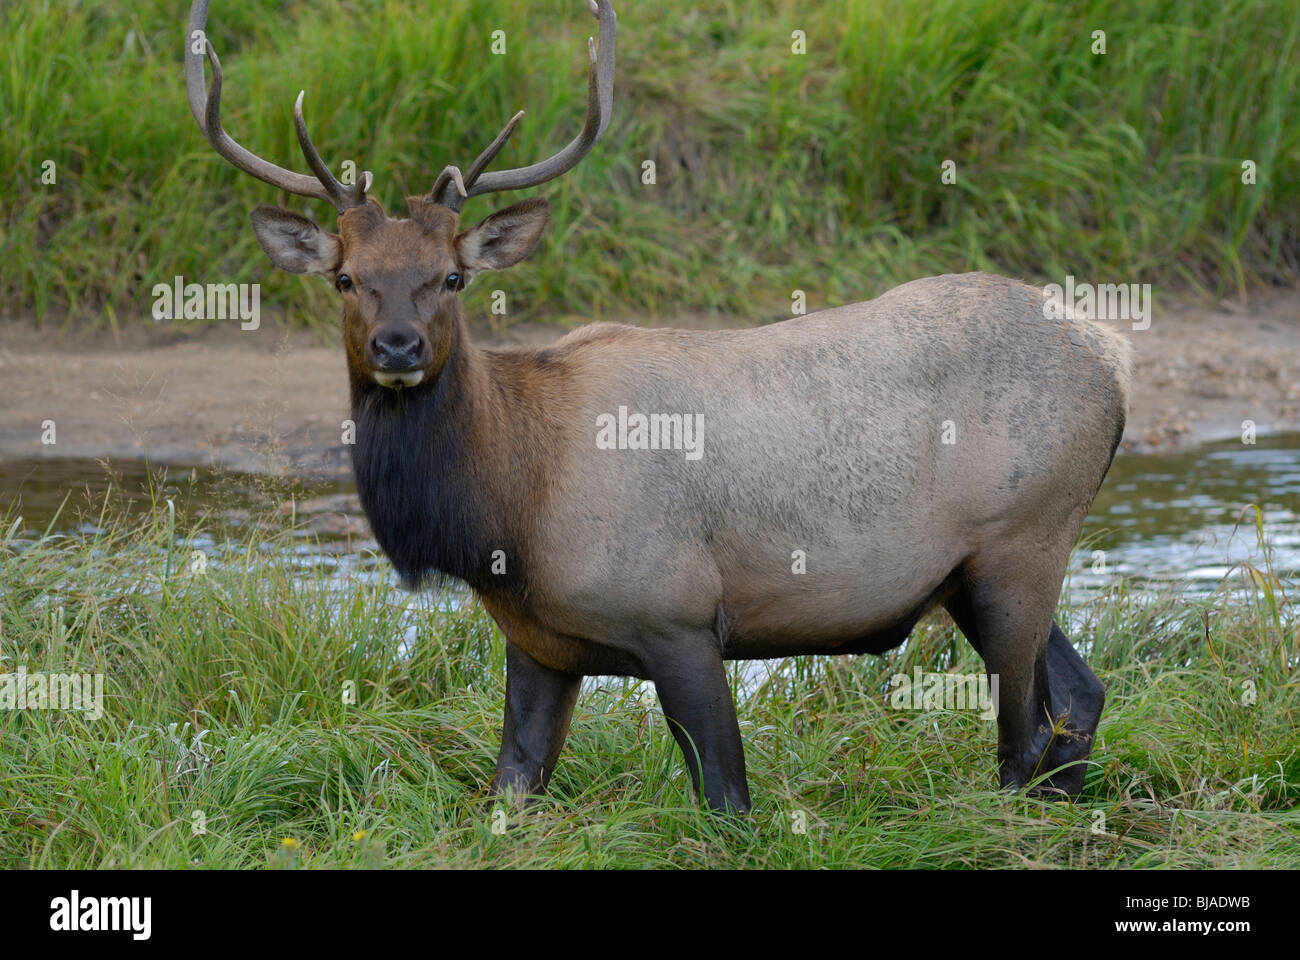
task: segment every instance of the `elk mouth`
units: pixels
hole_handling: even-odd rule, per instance
[[[387,388],[398,390],[404,387],[413,387],[419,384],[424,378],[424,370],[412,370],[414,371],[398,372],[374,371],[373,376],[377,383]]]

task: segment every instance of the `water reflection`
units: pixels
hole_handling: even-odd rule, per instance
[[[1194,595],[1209,592],[1238,564],[1249,564],[1264,570],[1270,560],[1277,575],[1295,581],[1300,574],[1300,435],[1261,439],[1256,446],[1233,441],[1178,454],[1121,456],[1116,460],[1085,525],[1084,543],[1073,559],[1071,579],[1074,590],[1101,588],[1116,574],[1150,585],[1169,585]],[[1260,509],[1269,553],[1267,559],[1256,530],[1257,514],[1252,504]]]

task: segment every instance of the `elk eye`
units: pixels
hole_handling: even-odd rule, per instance
[[[349,275],[344,273],[339,275],[336,280],[336,288],[341,292],[345,292],[350,291],[353,287],[352,279]]]
[[[445,280],[445,288],[453,291],[461,289],[461,276],[457,273],[449,273]]]

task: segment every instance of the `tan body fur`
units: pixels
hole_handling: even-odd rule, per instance
[[[544,418],[550,402],[564,405],[551,416],[562,424],[544,446],[513,435],[533,428],[532,416],[499,422],[503,445],[546,458],[539,500],[531,511],[529,603],[513,615],[547,631],[634,654],[640,632],[658,625],[710,626],[720,605],[733,625],[723,657],[758,657],[850,650],[914,612],[960,564],[979,555],[981,543],[1022,537],[1032,567],[1038,547],[1055,555],[1072,545],[1122,432],[1128,379],[1128,343],[1107,328],[1087,321],[1044,319],[1041,290],[997,276],[970,274],[913,281],[871,301],[749,330],[688,332],[599,325],[577,331],[546,350],[546,375],[510,363],[502,368]],[[704,456],[692,462],[675,450],[597,450],[596,417],[619,408],[703,415]],[[525,648],[540,661],[562,670],[590,661],[593,654],[539,641]],[[792,572],[796,550],[806,554],[806,573]],[[954,443],[942,443],[946,420]]]

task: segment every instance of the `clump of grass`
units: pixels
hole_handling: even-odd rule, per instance
[[[858,0],[812,5],[781,0],[711,6],[668,0],[621,4],[616,117],[603,143],[575,172],[540,189],[555,206],[555,225],[533,262],[492,282],[509,293],[509,319],[723,311],[756,320],[786,315],[792,289],[803,289],[813,306],[865,298],[901,280],[943,271],[990,269],[1055,281],[1067,273],[1118,282],[1147,281],[1221,291],[1296,279],[1300,211],[1300,19],[1289,0],[1231,0],[1215,5],[1156,0],[1061,5],[1013,0]],[[0,295],[19,308],[137,323],[150,316],[153,285],[180,275],[201,282],[258,282],[292,322],[332,324],[335,313],[326,285],[272,272],[247,228],[247,209],[276,199],[269,188],[229,168],[204,144],[189,115],[181,69],[184,5],[154,0],[124,6],[95,0],[16,0],[8,5],[0,74],[0,177],[16,187],[0,214]],[[529,112],[500,161],[515,166],[551,153],[576,132],[585,105],[583,39],[593,29],[582,3],[493,0],[453,5],[372,0],[303,4],[215,2],[209,28],[226,66],[225,118],[237,139],[281,164],[300,164],[288,112],[301,87],[318,144],[336,169],[349,160],[376,173],[376,194],[390,211],[426,189],[445,162],[465,163],[518,107]],[[493,30],[506,30],[507,55],[487,53]],[[467,293],[470,310],[484,312],[487,292]],[[806,34],[807,53],[792,53],[793,31]],[[57,183],[41,183],[45,161],[56,163]],[[656,163],[656,185],[641,182],[646,160]],[[480,218],[495,202],[479,200],[466,217]],[[1105,55],[1092,52],[1098,29],[1106,31]],[[941,167],[955,163],[956,183],[942,183]],[[1241,182],[1246,161],[1254,165],[1256,184]]]
[[[921,669],[979,673],[982,664],[947,619],[928,618],[904,647],[884,657],[796,659],[779,664],[738,703],[756,810],[746,823],[714,818],[696,806],[679,752],[658,710],[636,681],[605,678],[587,685],[548,797],[499,832],[498,806],[486,795],[497,751],[504,686],[503,640],[476,602],[404,600],[386,576],[284,563],[299,542],[281,511],[254,518],[204,570],[180,561],[210,521],[159,508],[126,520],[106,509],[96,532],[75,537],[29,536],[7,527],[0,557],[0,672],[93,672],[104,676],[104,716],[48,710],[0,711],[0,867],[329,867],[368,866],[629,867],[1300,867],[1300,747],[1297,743],[1300,627],[1293,604],[1270,580],[1251,578],[1254,600],[1228,591],[1194,602],[1171,596],[1138,605],[1120,584],[1072,613],[1076,640],[1108,687],[1108,701],[1083,796],[1073,804],[997,792],[994,726],[970,711],[887,709],[890,675]]]

